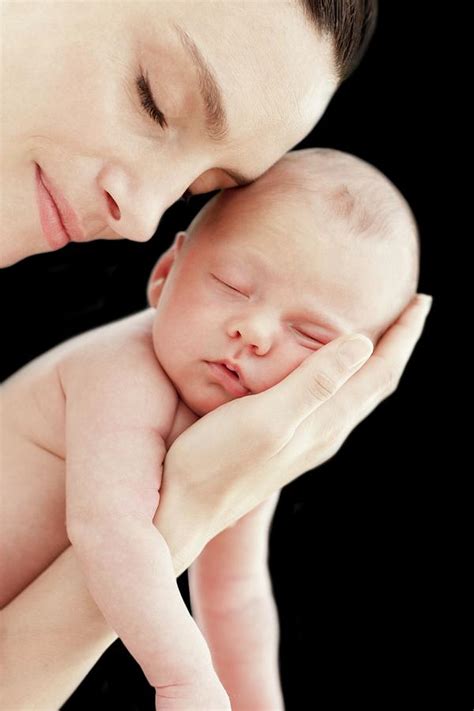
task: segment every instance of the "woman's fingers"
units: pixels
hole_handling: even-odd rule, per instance
[[[272,417],[272,430],[291,435],[302,422],[326,401],[332,398],[342,385],[362,366],[372,353],[373,344],[366,336],[359,334],[347,336],[342,336],[326,345],[304,361],[282,381],[268,390],[254,397],[259,406],[255,409],[260,417],[262,410],[266,410],[266,417]]]
[[[374,355],[381,362],[380,366],[385,376],[385,396],[395,391],[407,363],[422,333],[426,319],[431,308],[432,298],[424,294],[416,294],[410,303],[394,324],[386,332],[377,345]]]
[[[297,459],[297,450],[304,450],[303,442],[308,440],[308,434],[313,443],[312,453],[308,451],[303,465],[299,464],[299,471],[311,469],[334,455],[341,446],[350,432],[364,419],[387,397],[395,391],[408,361],[422,333],[425,321],[430,309],[432,298],[423,294],[417,294],[397,320],[386,332],[378,343],[371,357],[340,390],[309,418],[310,427],[301,428],[295,435],[288,454],[290,458]]]
[[[166,481],[181,482],[182,486],[199,494],[195,515],[190,527],[196,530],[212,530],[214,535],[299,475],[321,464],[335,454],[353,428],[393,391],[421,334],[430,303],[429,297],[417,295],[396,322],[384,335],[371,358],[372,344],[365,336],[344,336],[330,343],[305,361],[283,381],[267,391],[231,401],[202,417],[179,436],[168,451],[165,462],[163,495],[167,496]],[[361,348],[350,360],[345,347],[360,344]],[[177,502],[184,493],[178,491]]]
[[[413,299],[398,319],[387,331],[378,343],[371,357],[351,378],[307,418],[303,420],[292,437],[289,437],[285,445],[272,460],[275,472],[274,478],[269,482],[264,494],[270,494],[277,485],[283,486],[304,472],[318,466],[330,458],[336,453],[352,430],[381,402],[395,390],[407,363],[421,335],[431,304],[431,297],[419,293]]]
[[[417,294],[396,321],[385,333],[378,343],[371,358],[355,375],[350,382],[327,403],[331,422],[338,423],[349,432],[369,414],[381,402],[396,390],[402,375],[414,349],[423,331],[425,322],[431,307],[432,297],[422,294]]]

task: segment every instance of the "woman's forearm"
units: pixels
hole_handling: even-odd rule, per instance
[[[27,708],[33,708],[38,711],[57,709],[66,701],[107,648],[117,637],[107,624],[88,591],[73,549],[69,547],[32,583],[1,611],[1,654],[3,670],[1,688],[1,705],[4,709],[23,711]]]
[[[3,668],[0,699],[2,708],[21,711],[27,708],[34,708],[38,711],[58,709],[70,696],[108,647],[117,639],[117,635],[108,625],[88,590],[82,570],[73,548],[69,547],[35,580],[1,611],[1,643],[0,656]],[[159,509],[163,514],[160,530],[169,545],[174,568],[177,576],[186,569],[210,539],[211,534],[207,515],[201,515],[197,501],[195,507],[181,489],[179,484],[168,486],[166,496],[162,497]]]

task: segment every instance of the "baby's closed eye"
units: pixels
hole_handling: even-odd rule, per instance
[[[302,338],[304,342],[303,345],[310,347],[314,350],[314,347],[322,347],[326,342],[317,336],[309,333],[301,329],[296,327],[292,327],[292,329],[298,336]]]
[[[227,289],[247,297],[248,295],[242,290],[223,280],[219,278],[213,274],[211,274],[211,276],[214,280]]]

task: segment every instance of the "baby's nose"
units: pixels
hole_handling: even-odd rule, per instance
[[[257,355],[262,356],[269,352],[272,346],[275,336],[275,326],[270,319],[260,316],[254,316],[247,318],[242,318],[233,322],[229,330],[229,334],[231,338],[238,340],[240,345],[251,348]]]

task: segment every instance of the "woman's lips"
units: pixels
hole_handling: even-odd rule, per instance
[[[241,384],[238,378],[238,376],[228,369],[224,364],[219,363],[207,362],[211,373],[220,384],[232,395],[237,397],[249,394],[251,392]]]
[[[36,180],[38,205],[41,224],[45,236],[52,249],[58,249],[64,246],[70,241],[83,241],[84,235],[75,213],[64,197],[51,183],[40,167],[36,163]]]

